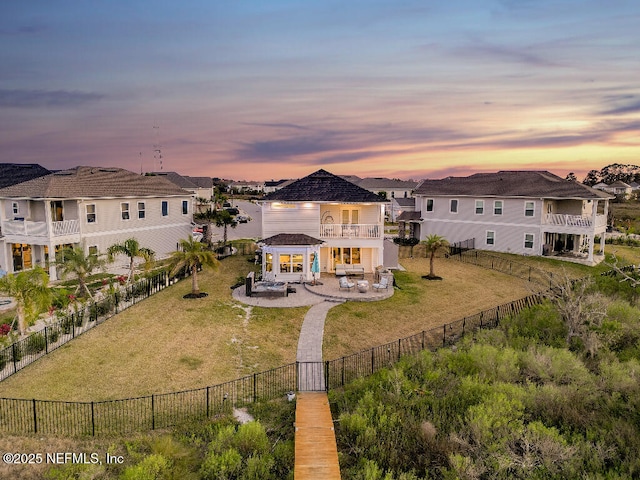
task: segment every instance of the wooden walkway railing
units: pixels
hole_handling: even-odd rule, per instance
[[[295,480],[337,480],[341,478],[340,473],[336,441],[333,422],[326,392],[298,392],[297,397],[295,423],[295,459],[294,476]]]

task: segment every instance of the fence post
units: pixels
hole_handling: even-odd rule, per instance
[[[401,339],[398,339],[398,361],[400,360],[401,356]]]
[[[422,334],[422,350],[426,349],[425,348],[425,333],[426,333],[423,329]]]
[[[95,436],[95,420],[94,405],[94,401],[91,401],[91,416],[92,432],[92,436]]]
[[[18,342],[14,342],[12,345],[12,355],[14,366],[14,375],[17,371],[16,350],[16,343]]]
[[[37,419],[36,400],[34,399],[32,400],[33,410],[34,429],[34,433],[37,433]]]
[[[446,325],[443,325],[443,338],[442,343],[443,349],[446,345]]]
[[[254,373],[253,376],[253,403],[256,403],[257,401],[257,373]]]
[[[341,382],[341,386],[344,387],[345,383],[345,358],[343,355],[342,360],[342,365]]]
[[[464,337],[465,333],[466,317],[463,318],[462,330],[462,334]]]
[[[296,373],[296,381],[295,383],[296,387],[296,391],[298,391],[300,387],[299,382],[299,363],[300,362],[296,361],[296,369],[295,367]]]
[[[45,344],[45,354],[48,354],[48,333],[47,329],[50,327],[46,326],[45,326],[44,330]]]
[[[373,347],[371,350],[371,367],[372,375],[375,371],[374,365],[375,363],[375,351]]]
[[[329,361],[325,361],[325,391],[329,392]]]
[[[154,394],[152,394],[151,399],[152,421],[152,430],[155,430],[155,398]]]
[[[530,283],[531,279],[531,274],[532,268],[530,265],[529,270],[528,280]]]

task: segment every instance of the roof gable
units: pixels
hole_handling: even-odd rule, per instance
[[[610,195],[574,181],[569,181],[546,171],[502,171],[495,173],[480,173],[465,177],[450,177],[439,180],[424,180],[415,191],[414,195],[470,196],[521,197],[538,198],[542,197],[555,198],[570,198],[589,199],[612,198]]]
[[[93,198],[183,196],[191,195],[191,193],[178,187],[164,177],[156,176],[144,176],[119,168],[107,168],[80,166],[72,169],[60,171],[15,185],[0,189],[0,197],[49,198]]]
[[[301,179],[295,181],[275,192],[269,194],[264,197],[264,201],[306,201],[329,202],[358,203],[386,202],[383,198],[351,182],[330,173],[325,170],[321,169]]]

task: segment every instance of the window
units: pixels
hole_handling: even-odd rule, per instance
[[[524,248],[527,249],[533,249],[534,243],[534,234],[531,234],[527,233],[526,235],[525,233]]]
[[[458,211],[458,200],[456,199],[451,199],[450,202],[450,212],[453,213],[457,213]]]
[[[273,254],[271,253],[267,253],[266,256],[265,267],[265,271],[270,272],[274,271],[273,270]]]
[[[12,209],[13,215],[18,215],[19,213],[19,206],[18,202],[12,202]]]
[[[303,254],[279,254],[280,273],[294,273],[303,271]]]
[[[89,254],[91,256],[97,256],[98,254],[98,247],[96,246],[89,246],[89,250],[88,248]]]
[[[162,207],[161,205],[162,211],[162,216],[167,216],[168,214],[168,202],[166,201],[162,201]]]
[[[96,205],[94,204],[87,204],[86,207],[86,217],[87,223],[95,223],[96,221]]]
[[[352,265],[361,263],[361,252],[360,248],[356,247],[333,247],[332,252],[333,256],[334,264],[348,264]]]
[[[146,209],[145,211],[146,205],[145,207],[145,202],[138,202],[137,204],[138,214],[138,218],[140,219],[144,219],[146,215]]]
[[[501,200],[495,200],[494,203],[494,215],[502,215],[503,211],[503,201]]]
[[[427,199],[426,207],[426,211],[428,212],[432,212],[434,209],[434,200],[432,199]]]
[[[495,243],[495,232],[493,231],[487,231],[486,234],[486,245],[494,245]]]
[[[483,215],[484,213],[484,200],[476,200],[475,203],[475,214],[478,215]]]
[[[533,217],[534,215],[534,211],[535,203],[532,201],[528,201],[526,202],[525,203],[525,216],[528,217]]]
[[[130,219],[129,208],[129,203],[121,203],[121,216],[122,220],[128,220]]]
[[[188,202],[189,201],[185,200],[183,201],[182,202],[182,214],[184,215],[188,214]]]
[[[342,220],[342,224],[359,224],[359,210],[356,209],[352,210],[345,209],[341,211]]]

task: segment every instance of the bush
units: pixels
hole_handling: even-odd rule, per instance
[[[4,352],[6,351],[0,351],[0,371],[2,371],[8,362],[8,357],[7,353]]]
[[[407,237],[403,238],[397,237],[393,239],[394,243],[400,246],[414,246],[418,244],[419,243],[419,239],[412,237]]]
[[[46,346],[46,340],[43,334],[39,333],[34,333],[26,339],[25,346],[25,354],[35,354],[45,350]]]
[[[58,339],[60,334],[60,330],[58,326],[48,326],[47,328],[46,326],[47,338],[49,343],[55,343]]]

